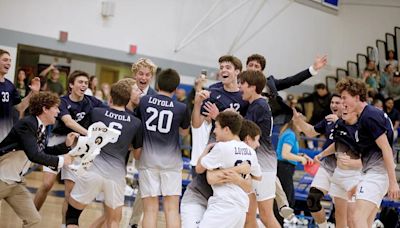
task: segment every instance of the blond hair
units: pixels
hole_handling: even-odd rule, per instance
[[[134,76],[137,73],[140,67],[149,68],[152,73],[153,77],[155,75],[157,70],[157,66],[149,59],[145,58],[140,58],[137,62],[132,64],[131,70]]]

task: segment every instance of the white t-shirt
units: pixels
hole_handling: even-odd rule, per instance
[[[261,169],[257,159],[256,152],[246,144],[241,141],[232,140],[225,142],[218,142],[208,154],[202,158],[201,163],[206,169],[211,170],[219,168],[231,168],[238,165],[244,161],[248,161],[251,166],[251,170],[250,174],[257,177],[261,177]],[[212,187],[214,192],[213,196],[225,201],[231,202],[246,209],[247,211],[249,204],[249,199],[247,195],[242,188],[234,184],[229,183],[225,184],[212,185]]]
[[[196,128],[192,127],[192,146],[191,159],[190,163],[192,166],[196,166],[198,161],[198,159],[203,152],[207,145],[208,139],[209,141],[209,136],[212,126],[212,124],[207,122],[208,121],[203,121],[202,125],[198,128]]]

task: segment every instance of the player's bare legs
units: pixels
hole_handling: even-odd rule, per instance
[[[179,196],[164,196],[163,199],[164,210],[166,221],[166,227],[169,228],[179,228],[181,227],[181,223],[179,211]]]
[[[142,198],[143,200],[144,212],[142,226],[148,228],[156,228],[157,226],[157,219],[159,208],[159,201],[158,196],[156,197],[150,197]]]
[[[257,206],[257,202],[255,193],[253,193],[248,195],[249,197],[249,206],[248,211],[246,214],[245,228],[256,228],[258,227],[256,218]]]
[[[46,199],[49,191],[51,190],[56,180],[57,174],[47,172],[43,172],[43,175],[42,184],[39,188],[35,195],[34,200],[35,207],[36,207],[38,211],[40,210]]]
[[[269,228],[279,228],[281,227],[274,215],[273,208],[274,198],[262,201],[259,201],[258,203],[258,207],[261,220],[264,225]]]
[[[65,224],[65,220],[66,214],[68,207],[68,203],[70,198],[70,194],[75,184],[73,181],[66,179],[64,180],[65,188],[65,196],[62,209],[62,224]]]

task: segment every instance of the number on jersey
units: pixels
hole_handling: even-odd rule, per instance
[[[2,97],[1,100],[3,102],[9,102],[9,92],[1,92]]]
[[[161,133],[169,133],[171,128],[173,116],[173,112],[169,110],[163,110],[159,112],[158,110],[152,107],[147,107],[146,112],[151,114],[151,116],[145,122],[147,130],[152,131],[157,131]]]
[[[238,111],[240,108],[240,104],[238,103],[230,103],[230,108],[236,110],[234,111]]]

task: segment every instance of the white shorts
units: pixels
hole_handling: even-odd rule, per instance
[[[246,209],[240,206],[234,204],[212,196],[210,197],[208,206],[206,211],[204,214],[203,218],[200,223],[199,228],[208,228],[212,227],[221,228],[243,228],[245,223],[246,217]]]
[[[358,185],[360,181],[361,177],[361,170],[347,170],[341,169],[337,166],[331,179],[331,185],[329,190],[329,194],[334,197],[338,197],[349,201],[347,193],[349,191]]]
[[[369,201],[376,204],[378,208],[379,208],[383,198],[386,194],[388,190],[389,186],[389,179],[387,173],[367,173],[361,176],[361,182],[358,184],[356,194],[356,200],[364,200]]]
[[[109,207],[113,209],[124,205],[124,201],[125,185],[126,185],[125,178],[119,180],[106,178],[94,172],[89,171],[82,174],[76,181],[75,185],[71,193],[71,197],[75,200],[85,205],[90,204],[102,191],[104,194],[104,203]]]
[[[143,198],[149,197],[164,196],[180,196],[182,193],[182,169],[176,170],[169,170],[143,169],[139,169],[139,187]]]
[[[61,168],[61,179],[64,180],[69,180],[75,182],[76,182],[77,178],[78,180],[79,178],[76,173],[76,172],[72,170],[68,167],[65,166]]]
[[[257,201],[263,201],[275,198],[276,189],[276,185],[275,182],[277,177],[276,176],[276,172],[262,172],[262,177],[261,181],[253,180],[252,181],[253,188],[256,194]]]
[[[47,146],[54,146],[63,143],[65,143],[66,139],[66,136],[62,135],[55,135],[53,134],[48,140]],[[51,169],[46,166],[43,166],[43,172],[46,172],[54,174],[58,174],[60,171],[60,169],[59,169],[56,171],[55,171]]]
[[[181,217],[182,225],[183,228],[198,228],[199,225],[207,208],[203,205],[194,203],[188,203],[182,202],[180,208]]]
[[[330,188],[332,175],[327,172],[323,167],[320,167],[317,172],[313,179],[312,184],[311,182],[311,187],[314,187],[320,190],[322,190],[328,192]]]

